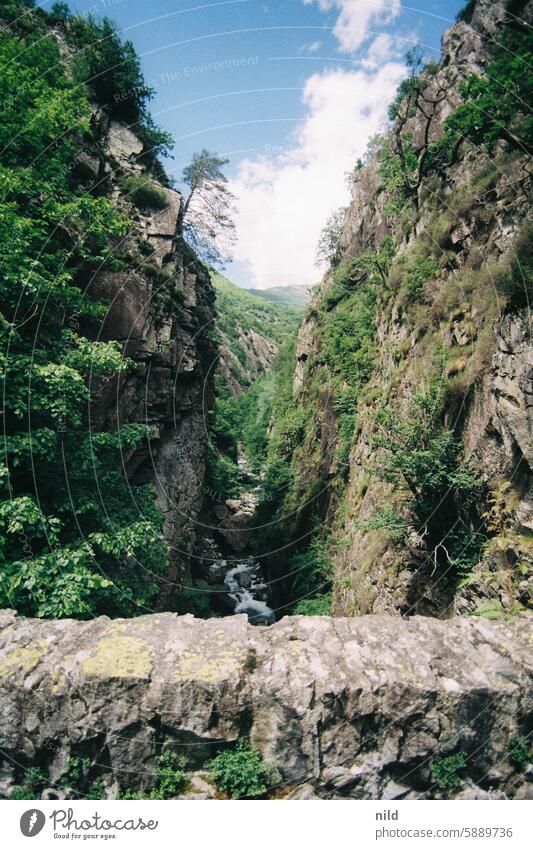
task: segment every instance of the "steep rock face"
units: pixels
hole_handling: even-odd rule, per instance
[[[98,182],[134,225],[115,251],[129,266],[123,271],[102,271],[91,281],[90,294],[110,304],[100,330],[99,339],[119,341],[133,366],[116,384],[103,386],[98,401],[91,412],[95,427],[112,428],[129,423],[143,423],[150,427],[150,442],[146,449],[125,458],[126,471],[134,483],[153,482],[156,486],[158,502],[165,516],[164,536],[169,545],[169,568],[160,604],[169,605],[175,584],[190,578],[190,556],[195,545],[197,516],[201,510],[207,442],[205,415],[213,400],[209,372],[216,355],[216,346],[210,339],[214,317],[214,294],[207,270],[176,235],[182,196],[159,181],[151,165],[146,165],[142,142],[127,126],[109,118],[95,105],[92,123],[98,144],[93,170]],[[154,193],[140,203],[136,196],[138,184]]]
[[[333,400],[325,390],[319,398],[316,431],[330,435],[322,445],[320,474],[324,489],[322,520],[344,544],[332,553],[335,568],[333,609],[340,615],[374,612],[446,616],[475,611],[485,601],[509,611],[518,603],[527,604],[532,587],[532,554],[531,543],[533,464],[531,455],[533,363],[529,307],[506,302],[495,288],[500,261],[515,254],[515,241],[530,211],[529,193],[531,188],[528,156],[498,152],[491,162],[483,148],[469,146],[458,163],[447,170],[444,181],[422,178],[411,215],[398,228],[398,214],[391,212],[391,194],[384,187],[376,154],[354,176],[353,193],[340,243],[341,262],[356,258],[369,249],[377,250],[384,237],[393,236],[396,243],[396,292],[381,304],[376,324],[376,364],[358,409],[356,431],[349,458],[349,475],[346,485],[338,486],[338,434],[331,437]],[[482,482],[475,506],[481,516],[500,498],[504,502],[498,516],[486,520],[495,537],[467,587],[457,588],[450,576],[435,576],[436,564],[423,538],[413,533],[400,547],[382,531],[362,529],[383,505],[396,503],[390,487],[369,473],[377,398],[393,405],[425,383],[431,370],[432,358],[440,346],[445,350],[452,390],[445,414],[445,424],[462,439],[467,457],[481,474]],[[402,130],[417,148],[442,137],[443,123],[461,101],[459,86],[471,73],[482,74],[491,57],[491,39],[500,32],[506,10],[485,0],[477,3],[471,23],[459,22],[443,35],[442,59],[424,92],[424,108],[409,113]],[[313,306],[298,338],[294,399],[304,404],[320,369],[324,370],[321,331]],[[412,306],[401,291],[403,278],[424,239],[439,248],[437,279],[429,283]],[[295,474],[310,478],[313,445],[303,445]],[[323,281],[319,302],[333,287],[332,273]],[[531,2],[521,10],[521,18],[531,16]],[[487,268],[485,281],[478,271]]]
[[[245,330],[240,327],[237,343],[243,352],[243,363],[232,350],[232,342],[223,333],[220,348],[220,356],[217,366],[217,370],[225,386],[229,387],[233,395],[239,395],[243,390],[243,385],[250,383],[269,370],[278,351],[276,343],[250,328]]]
[[[474,798],[526,796],[531,790],[509,760],[509,742],[515,735],[526,733],[531,714],[531,625],[523,616],[505,624],[461,619],[445,623],[425,618],[401,619],[382,616],[335,620],[323,617],[289,617],[267,629],[248,626],[245,616],[203,621],[167,613],[126,620],[97,619],[89,622],[26,620],[7,610],[1,614],[0,695],[3,718],[0,733],[2,791],[7,793],[23,767],[39,761],[59,785],[69,756],[89,756],[103,766],[105,782],[150,787],[155,760],[163,748],[185,755],[193,769],[205,764],[219,746],[244,736],[281,770],[283,792],[294,798],[440,798],[430,767],[431,759],[462,751],[466,762],[461,785],[452,795]]]

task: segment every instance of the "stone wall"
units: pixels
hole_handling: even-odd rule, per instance
[[[509,761],[509,740],[531,728],[532,620],[522,616],[504,624],[471,618],[445,622],[419,617],[408,620],[383,616],[356,618],[288,617],[269,628],[249,626],[244,615],[206,621],[165,613],[128,620],[98,619],[90,622],[26,620],[6,610],[0,615],[1,786],[5,794],[24,768],[36,763],[47,767],[52,781],[59,783],[69,756],[88,756],[102,766],[106,783],[150,787],[156,758],[166,747],[187,757],[191,770],[201,768],[222,745],[246,736],[267,760],[275,761],[283,777],[278,793],[294,798],[437,798],[442,795],[433,781],[430,765],[434,758],[463,751],[467,765],[457,795],[478,798],[528,795],[527,779]]]

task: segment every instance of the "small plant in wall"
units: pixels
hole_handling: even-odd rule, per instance
[[[509,745],[509,760],[518,771],[524,773],[533,760],[531,746],[527,738],[521,735],[516,735],[511,738]]]
[[[261,796],[271,787],[281,781],[281,777],[277,769],[271,764],[263,762],[261,754],[257,749],[251,747],[247,741],[242,739],[237,742],[235,749],[222,751],[213,760],[210,765],[210,774],[216,782],[219,789],[234,798],[251,798]]]
[[[439,756],[432,760],[431,765],[431,771],[434,782],[440,789],[456,789],[461,785],[462,781],[461,773],[466,769],[466,761],[464,753],[460,752],[447,756]]]

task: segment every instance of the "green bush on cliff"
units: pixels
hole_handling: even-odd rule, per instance
[[[435,784],[442,789],[456,789],[461,785],[462,781],[461,773],[465,770],[467,766],[465,756],[462,751],[448,756],[440,756],[431,761],[431,771]]]
[[[43,789],[48,785],[49,781],[48,775],[46,771],[39,767],[31,767],[24,771],[21,784],[13,787],[10,793],[10,800],[33,800],[40,799]]]
[[[443,414],[447,390],[443,357],[438,355],[435,365],[435,373],[424,389],[412,392],[401,404],[382,406],[376,414],[373,447],[379,451],[372,468],[375,475],[393,486],[396,491],[408,494],[405,502],[416,518],[416,530],[422,534],[432,548],[435,562],[454,566],[458,574],[465,576],[479,559],[486,536],[471,525],[469,512],[479,493],[480,480],[464,456],[463,444],[452,432],[443,426]]]
[[[161,210],[167,205],[167,197],[164,191],[157,186],[145,176],[137,175],[132,175],[125,178],[122,182],[122,187],[126,193],[128,198],[138,207],[143,210],[150,209]]]
[[[459,87],[464,102],[455,109],[445,122],[443,135],[429,146],[424,168],[424,174],[441,169],[452,163],[463,141],[467,141],[474,145],[485,145],[491,154],[498,142],[503,141],[514,150],[531,155],[533,148],[533,119],[529,108],[533,95],[533,84],[528,70],[533,59],[533,36],[530,28],[516,29],[506,28],[499,44],[494,45],[494,61],[487,67],[485,76],[472,75]]]
[[[529,765],[533,760],[530,742],[529,742],[527,738],[521,735],[516,735],[511,738],[509,745],[509,759],[519,772],[525,772]]]
[[[247,741],[240,739],[233,750],[224,750],[217,755],[210,764],[210,773],[220,789],[235,799],[242,798],[252,798],[264,795],[269,787],[281,782],[281,777],[273,765],[264,762],[260,752],[256,749],[251,747]]]
[[[185,757],[173,753],[167,749],[157,760],[155,772],[156,783],[153,789],[149,792],[127,789],[120,789],[117,798],[121,800],[169,800],[177,797],[187,788],[188,778]]]

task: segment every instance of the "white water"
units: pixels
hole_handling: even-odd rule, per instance
[[[260,564],[251,558],[240,563],[227,571],[224,577],[224,582],[228,589],[228,594],[235,603],[235,613],[246,613],[251,624],[271,624],[276,620],[275,613],[267,604],[268,594],[268,588],[263,578]]]

